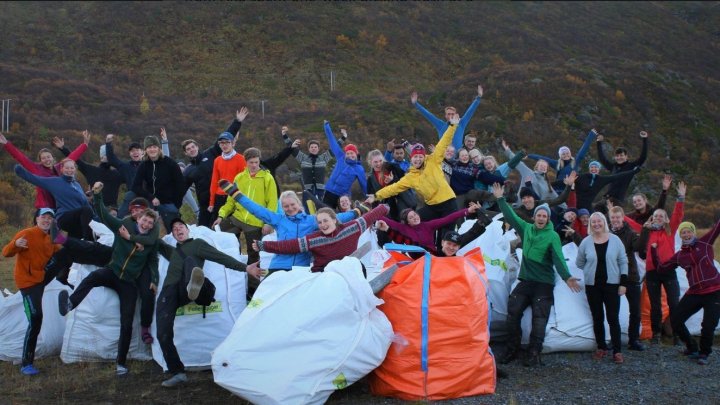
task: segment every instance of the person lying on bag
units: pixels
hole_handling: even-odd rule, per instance
[[[228,255],[218,250],[202,239],[194,239],[189,237],[190,232],[185,222],[180,218],[176,218],[171,221],[171,232],[177,243],[175,248],[161,240],[159,246],[159,251],[169,262],[166,276],[156,306],[156,323],[158,340],[169,372],[174,376],[162,382],[162,387],[174,387],[187,381],[187,377],[184,371],[184,367],[173,341],[174,335],[174,322],[177,309],[193,301],[197,303],[209,303],[213,301],[214,287],[205,277],[202,268],[206,259],[223,265],[228,268],[239,271],[245,271],[253,277],[258,278],[262,275],[257,263],[247,266]]]

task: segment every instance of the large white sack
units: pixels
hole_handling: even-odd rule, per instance
[[[120,331],[120,305],[118,295],[114,290],[104,287],[96,287],[90,292],[79,306],[67,314],[61,354],[61,359],[64,363],[103,361],[116,361],[118,343]],[[149,347],[142,342],[140,324],[140,299],[137,300],[131,340],[127,359],[148,360],[152,359]],[[76,286],[98,267],[91,265],[81,265],[73,263],[68,281]]]
[[[247,273],[228,269],[217,263],[206,260],[203,268],[205,275],[216,287],[215,302],[206,308],[206,314],[203,319],[202,307],[192,303],[178,309],[174,325],[174,342],[181,360],[186,367],[206,367],[210,365],[211,353],[229,334],[236,320],[246,305],[247,281]],[[204,240],[222,252],[240,261],[238,240],[233,234],[213,231],[208,228],[189,225],[190,237]],[[156,338],[152,346],[152,357],[167,372],[167,366],[158,341]],[[159,270],[161,287],[167,273],[168,261],[160,256]],[[162,240],[175,247],[176,242],[172,235],[167,235]],[[152,326],[153,336],[157,336],[155,317]]]
[[[20,291],[6,297],[0,292],[0,360],[16,362],[22,361],[22,352],[26,331],[29,323],[25,314],[22,297]],[[71,290],[66,286],[54,280],[46,286],[42,300],[43,320],[35,352],[35,358],[57,355],[61,351],[65,326],[65,319],[59,314],[57,296],[61,290]]]
[[[339,261],[333,261],[326,268],[324,273],[311,273],[304,271],[278,272],[269,277],[260,285],[247,309],[242,313],[229,336],[212,354],[212,367],[216,383],[247,400],[257,404],[323,404],[334,390],[343,388],[357,381],[381,364],[390,345],[393,333],[389,320],[375,307],[383,302],[372,294],[369,284],[362,276],[359,260],[349,257]]]

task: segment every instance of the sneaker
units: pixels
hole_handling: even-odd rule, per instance
[[[28,364],[30,365],[22,366],[20,370],[23,375],[30,376],[37,375],[39,372],[39,370],[35,368],[32,364]]]
[[[354,208],[358,210],[360,214],[359,216],[361,216],[370,211],[370,208],[359,201],[355,200],[357,201],[354,201]]]
[[[709,361],[709,356],[706,354],[700,354],[697,360],[697,364],[702,365],[708,365]]]
[[[236,194],[241,194],[235,183],[224,179],[220,179],[218,185],[219,183],[219,186],[227,195],[233,197],[231,198],[236,198]]]
[[[508,364],[517,358],[517,351],[515,350],[507,350],[504,354],[498,361],[501,364]]]
[[[646,349],[644,345],[641,343],[637,341],[634,341],[629,343],[628,348],[629,350],[638,351],[643,351]]]
[[[129,369],[125,366],[118,364],[116,366],[116,375],[119,376],[123,376],[128,374],[129,373]]]
[[[204,273],[202,269],[198,267],[194,267],[191,274],[190,279],[187,285],[187,291],[188,297],[192,302],[198,297],[201,289],[204,282]]]
[[[529,352],[523,363],[524,367],[532,367],[541,366],[542,364],[541,357],[539,353],[535,352]]]
[[[624,363],[624,359],[622,353],[614,353],[613,356],[613,362],[617,364],[621,364]]]
[[[600,360],[604,359],[607,355],[607,350],[599,349],[597,349],[593,354],[592,358],[595,360]]]
[[[58,295],[58,309],[61,316],[65,316],[68,312],[72,310],[73,306],[69,298],[69,293],[65,290],[61,290]]]
[[[700,355],[698,351],[685,348],[681,353],[681,354],[685,356],[689,359],[691,360],[695,360],[699,359]]]
[[[166,380],[161,383],[162,387],[170,388],[178,386],[178,385],[186,383],[188,379],[186,374],[181,372],[181,373],[176,374],[170,378]]]

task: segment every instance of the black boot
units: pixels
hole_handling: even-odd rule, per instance
[[[530,350],[532,351],[529,351],[527,356],[524,361],[523,365],[526,367],[534,367],[541,366],[542,364],[541,358],[539,352],[534,351]]]
[[[518,350],[515,348],[507,348],[504,354],[499,358],[498,362],[501,364],[508,364],[514,360],[518,357]]]

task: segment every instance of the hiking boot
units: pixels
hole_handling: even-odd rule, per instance
[[[541,366],[542,364],[541,357],[539,353],[538,352],[534,352],[530,351],[524,361],[523,365],[526,367],[532,367]]]
[[[709,361],[709,355],[705,354],[700,354],[697,360],[697,364],[702,365],[708,365]]]
[[[237,195],[241,194],[235,183],[224,179],[220,179],[222,180],[219,180],[219,186],[226,194],[234,199]]]
[[[355,200],[357,201],[354,201],[354,208],[358,210],[360,214],[358,215],[361,216],[370,211],[370,207],[369,207],[365,205],[359,201]]]
[[[655,333],[650,340],[650,343],[653,344],[661,344],[662,342],[662,335],[659,333]]]
[[[695,360],[699,359],[700,355],[698,351],[696,350],[688,349],[686,348],[680,353],[685,356],[689,359],[691,360]]]
[[[646,349],[644,345],[637,341],[634,341],[629,343],[628,348],[629,350],[638,351],[643,351]]]
[[[61,290],[58,295],[58,309],[61,316],[65,316],[67,313],[73,309],[73,305],[69,298],[69,293],[65,290]]]
[[[28,364],[30,365],[22,366],[20,370],[23,375],[30,376],[37,375],[39,372],[39,370],[35,368],[32,364]]]
[[[123,376],[128,374],[129,373],[129,369],[125,366],[118,364],[116,366],[116,376]]]
[[[616,364],[620,364],[624,363],[624,358],[622,354],[623,353],[614,353],[613,356],[613,362]]]
[[[191,274],[190,279],[187,285],[187,291],[188,297],[192,302],[198,297],[204,282],[204,273],[202,269],[198,267],[194,267]]]
[[[600,360],[604,359],[607,355],[608,354],[607,350],[601,349],[597,349],[593,354],[592,356],[593,360]]]
[[[187,376],[185,373],[181,372],[162,382],[161,385],[162,387],[171,388],[186,383],[188,380]]]
[[[499,360],[498,362],[501,364],[508,364],[517,358],[518,356],[517,350],[507,350]]]
[[[496,378],[499,379],[505,379],[509,377],[508,373],[496,367]]]

